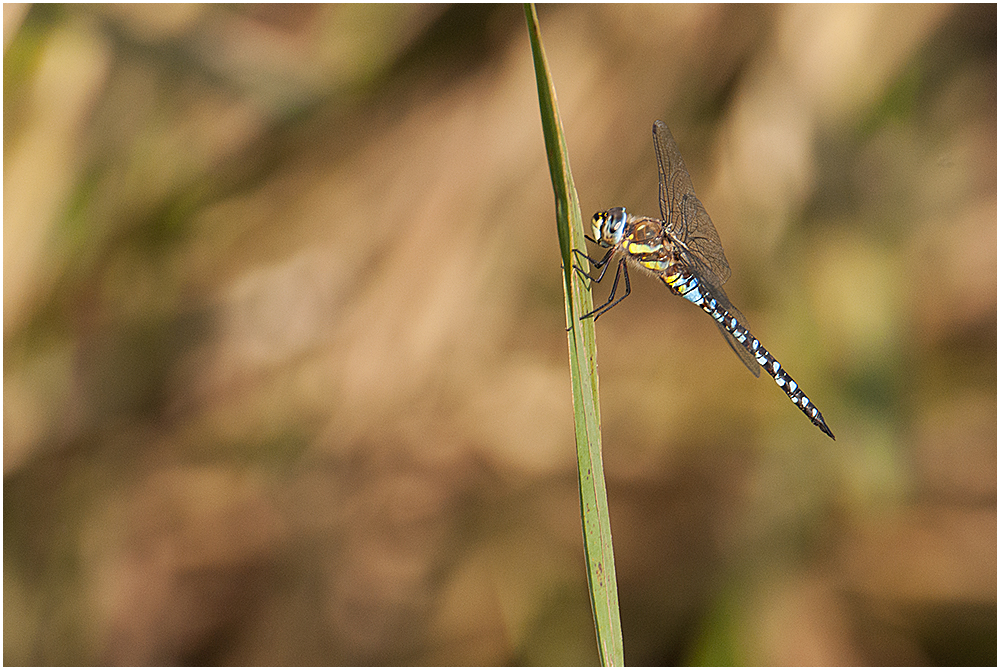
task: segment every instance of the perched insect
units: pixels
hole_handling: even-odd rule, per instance
[[[672,135],[665,124],[657,120],[652,129],[659,171],[659,199],[662,219],[629,215],[622,206],[595,214],[592,221],[593,238],[586,236],[589,240],[608,250],[598,261],[575,249],[575,253],[588,261],[592,270],[601,270],[597,277],[575,266],[582,275],[596,282],[602,280],[613,258],[618,257],[617,269],[610,296],[605,303],[581,317],[597,319],[627,297],[631,291],[628,270],[629,264],[653,274],[672,291],[700,307],[712,317],[728,344],[755,376],[759,376],[761,367],[770,375],[798,408],[824,433],[835,439],[820,412],[781,365],[749,331],[745,317],[732,305],[722,288],[731,273],[719,236],[708,214],[694,192],[692,181]],[[624,277],[625,293],[615,299],[619,282]]]

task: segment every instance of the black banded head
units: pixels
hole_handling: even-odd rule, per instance
[[[613,246],[618,244],[624,236],[626,227],[627,215],[623,207],[616,207],[603,212],[596,213],[592,220],[592,230],[594,239],[606,246]]]

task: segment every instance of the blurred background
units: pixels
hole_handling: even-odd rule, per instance
[[[4,5],[3,519],[4,664],[592,664],[597,657],[583,561],[560,261],[530,53],[522,7],[414,5]],[[636,277],[631,297],[598,322],[604,452],[628,664],[995,665],[997,649],[997,405],[996,4],[979,5],[542,6],[539,13],[584,216],[615,205],[658,216],[652,121],[668,122],[734,269],[727,294],[823,413],[838,441],[829,440],[768,380],[750,376],[703,313],[648,278]]]

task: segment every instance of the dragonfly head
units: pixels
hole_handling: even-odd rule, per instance
[[[615,246],[624,238],[627,216],[624,207],[616,207],[603,212],[596,213],[592,220],[592,230],[594,239],[605,246]]]

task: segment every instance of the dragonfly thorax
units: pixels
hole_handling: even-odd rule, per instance
[[[615,246],[619,244],[625,235],[627,219],[627,215],[623,207],[616,207],[603,212],[596,213],[592,220],[592,231],[595,240],[605,246]]]

